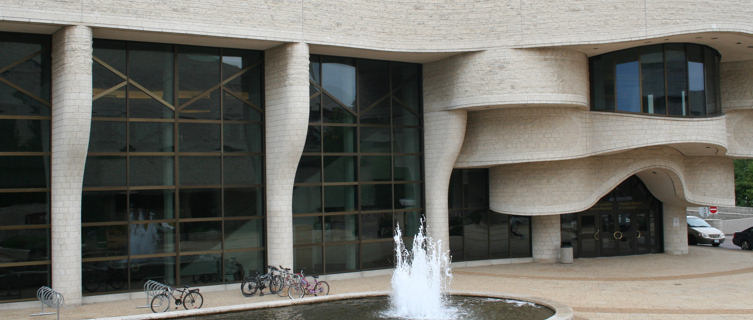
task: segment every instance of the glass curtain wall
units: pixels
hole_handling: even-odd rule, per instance
[[[640,47],[604,54],[590,58],[591,92],[592,111],[613,111],[684,117],[695,117],[716,116],[721,114],[721,107],[719,85],[719,68],[720,54],[710,47],[692,44],[673,43]]]
[[[303,154],[296,174],[293,198],[295,267],[313,273],[333,273],[390,267],[393,263],[393,227],[399,224],[406,238],[416,233],[423,213],[422,125],[420,65],[382,61],[324,56],[310,56],[310,110],[309,129]]]
[[[51,79],[50,36],[7,33],[0,33],[0,284],[0,300],[10,301],[34,298],[38,287],[50,284],[50,146],[51,116],[50,87]]]
[[[244,50],[102,40],[95,40],[93,56],[93,110],[89,151],[86,164],[82,202],[82,241],[84,293],[140,290],[147,279],[178,285],[214,284],[239,281],[248,270],[261,270],[264,263],[264,218],[262,66],[263,58],[260,52]]]
[[[489,185],[488,181],[489,169],[454,169],[451,177],[449,191],[449,219],[450,249],[453,261],[462,261],[507,258],[531,257],[531,218],[524,216],[516,216],[497,213],[489,210]]]

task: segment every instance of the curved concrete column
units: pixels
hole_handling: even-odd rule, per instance
[[[449,183],[454,164],[463,142],[466,125],[466,111],[439,111],[424,113],[424,159],[426,176],[425,177],[426,217],[427,233],[436,240],[441,240],[445,249],[449,249],[448,193]]]
[[[54,34],[52,40],[52,148],[51,165],[52,169],[51,186],[51,235],[52,285],[54,289],[62,293],[67,304],[76,305],[81,303],[82,296],[81,259],[81,200],[83,177],[90,132],[92,105],[92,32],[89,27],[79,26],[68,26]]]
[[[561,243],[561,236],[560,215],[548,215],[546,216],[534,216],[531,218],[532,222],[532,254],[534,261],[541,262],[553,262],[557,260],[559,256],[559,251]]]
[[[266,181],[267,261],[269,265],[293,266],[292,194],[296,171],[305,142],[308,127],[309,109],[309,52],[308,45],[304,43],[293,43],[279,46],[265,51],[265,117]]]
[[[665,253],[673,255],[682,255],[688,253],[687,222],[686,221],[686,207],[664,203],[663,204],[663,226],[664,248]]]

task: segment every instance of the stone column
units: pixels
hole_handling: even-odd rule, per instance
[[[561,242],[561,236],[560,215],[547,215],[545,216],[532,216],[532,255],[535,262],[554,262],[558,259]]]
[[[426,218],[427,232],[434,240],[441,240],[445,249],[449,249],[448,193],[449,183],[454,164],[464,141],[467,113],[463,110],[458,111],[437,111],[424,113],[424,149],[425,171]]]
[[[293,43],[282,45],[265,51],[265,114],[266,186],[267,256],[268,264],[293,267],[293,247],[292,202],[293,186],[296,172],[306,139],[309,114],[309,52],[308,45],[304,43]]]
[[[686,207],[673,205],[667,203],[663,203],[663,226],[664,248],[664,252],[671,255],[682,255],[688,253],[688,241],[686,215]]]
[[[53,288],[63,294],[66,304],[71,305],[80,304],[82,299],[81,210],[81,200],[84,169],[89,140],[92,108],[92,33],[90,27],[80,26],[68,26],[55,33],[52,39],[52,116],[51,181],[51,238],[52,284]]]

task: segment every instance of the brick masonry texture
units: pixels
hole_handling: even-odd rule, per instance
[[[267,261],[269,265],[293,266],[293,257],[292,198],[294,179],[307,134],[309,113],[309,56],[308,45],[294,42],[265,51],[265,113],[266,179],[267,241]]]
[[[549,215],[547,216],[536,216],[532,217],[532,254],[534,261],[541,262],[555,262],[559,257],[559,252],[561,241],[561,236],[560,219],[559,215]]]
[[[52,287],[63,294],[66,304],[76,305],[81,303],[82,290],[81,279],[81,198],[84,167],[88,146],[91,118],[92,96],[92,34],[90,28],[82,26],[70,26],[62,29],[53,35],[52,46],[52,111],[51,204],[51,233]]]
[[[673,255],[682,255],[688,253],[687,226],[686,215],[686,208],[682,206],[678,206],[666,203],[663,203],[663,226],[664,248],[665,253]]]

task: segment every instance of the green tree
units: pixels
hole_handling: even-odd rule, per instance
[[[753,160],[745,159],[747,160],[734,160],[735,176],[736,206],[745,206],[749,207],[753,206]]]

